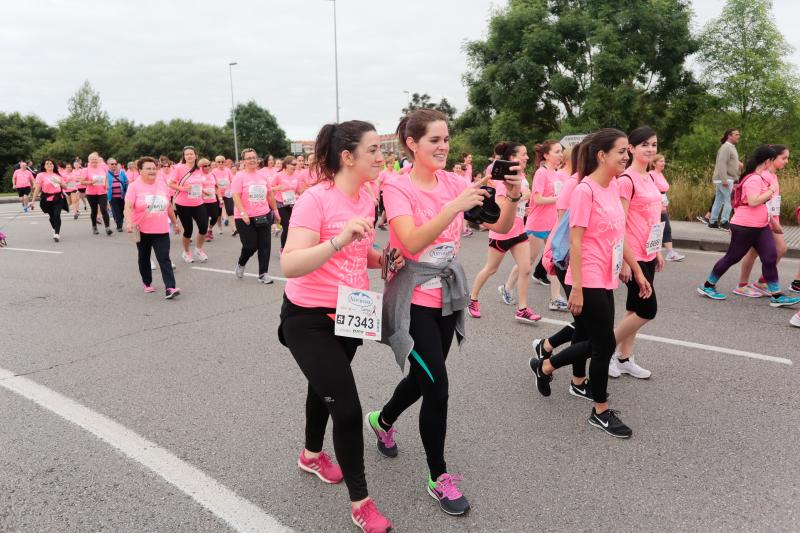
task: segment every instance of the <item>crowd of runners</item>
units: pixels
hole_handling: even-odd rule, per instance
[[[566,150],[556,140],[534,145],[532,166],[525,144],[506,141],[496,144],[491,165],[475,172],[469,153],[450,171],[446,170],[449,148],[448,122],[442,113],[427,109],[412,112],[396,128],[404,160],[382,153],[379,137],[371,123],[356,120],[322,127],[311,155],[276,159],[245,148],[238,164],[220,155],[210,160],[187,145],[178,164],[166,158],[143,157],[122,167],[116,160],[89,153],[85,167],[80,159],[65,164],[46,157],[35,174],[22,162],[13,177],[25,213],[37,207],[49,216],[55,243],[61,241],[61,215],[88,218],[93,234],[128,233],[136,243],[144,293],[154,292],[153,270],[160,270],[167,300],[179,295],[170,254],[170,232],[181,236],[180,262],[209,262],[205,244],[228,230],[242,242],[234,273],[241,279],[250,257],[257,255],[259,283],[272,284],[269,269],[272,239],[279,234],[281,271],[287,278],[278,334],[308,381],[304,449],[299,452],[298,466],[329,484],[344,481],[350,496],[352,521],[366,532],[387,531],[393,526],[370,499],[365,475],[362,418],[375,436],[377,450],[386,457],[398,457],[395,421],[420,398],[419,431],[427,461],[425,489],[447,515],[462,515],[471,508],[456,476],[448,470],[445,454],[449,383],[446,361],[453,340],[464,342],[467,316],[481,319],[479,294],[509,252],[514,261],[513,271],[496,289],[503,303],[515,307],[514,320],[527,324],[541,319],[527,296],[530,281],[549,286],[548,309],[571,313],[574,321],[548,339],[533,339],[529,364],[537,390],[550,397],[552,374],[569,365],[573,374],[567,393],[593,403],[587,422],[613,437],[630,438],[633,432],[608,405],[607,380],[625,374],[645,380],[652,374],[633,358],[636,333],[657,315],[656,277],[667,261],[680,262],[685,257],[672,249],[668,212],[668,182],[656,132],[647,126],[627,133],[602,128]],[[784,293],[778,278],[777,263],[787,250],[780,222],[779,173],[791,156],[784,145],[761,145],[749,156],[731,189],[733,216],[724,223],[731,232],[731,246],[696,292],[714,300],[726,299],[715,287],[724,272],[742,260],[738,296],[765,297],[773,308],[800,304],[800,270]],[[380,407],[363,414],[351,362],[365,338],[389,344],[401,369],[409,370]],[[487,230],[487,262],[471,281],[458,261],[461,238],[478,235]],[[624,318],[615,324],[614,292],[622,281],[627,293]],[[333,447],[338,465],[322,449],[328,418],[333,422]],[[367,269],[382,269],[383,291],[371,293]],[[376,244],[376,228],[389,231],[386,247]],[[762,277],[749,281],[756,257],[761,261]],[[790,322],[800,327],[800,312]]]

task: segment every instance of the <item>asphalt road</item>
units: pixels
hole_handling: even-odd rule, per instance
[[[557,324],[522,325],[513,321],[513,308],[502,305],[495,289],[511,267],[510,257],[482,292],[483,319],[468,321],[469,343],[449,355],[450,405],[446,455],[451,472],[464,474],[462,489],[474,507],[467,517],[448,518],[425,492],[425,460],[417,429],[418,404],[398,421],[399,458],[380,458],[366,429],[366,473],[372,497],[400,531],[797,531],[800,527],[800,425],[798,378],[800,331],[787,325],[793,310],[769,308],[766,301],[732,297],[724,303],[702,299],[694,292],[720,254],[686,251],[687,259],[658,275],[659,316],[642,333],[709,346],[702,349],[646,339],[636,342],[637,361],[654,372],[650,381],[637,381],[627,376],[610,382],[611,404],[634,430],[633,439],[619,442],[586,424],[591,404],[567,394],[568,373],[555,377],[552,397],[540,397],[527,365],[531,340],[557,331]],[[0,308],[4,333],[0,349],[0,367],[48,388],[112,420],[206,474],[288,528],[298,531],[352,531],[345,486],[327,486],[295,467],[303,441],[304,379],[288,351],[277,342],[276,331],[283,284],[261,285],[256,280],[179,265],[176,276],[183,293],[176,301],[163,301],[161,292],[142,294],[133,244],[122,234],[92,236],[86,214],[77,221],[65,217],[61,244],[53,243],[47,220],[38,213],[10,220],[17,206],[0,206],[0,229],[8,234],[11,247],[64,253],[50,254],[0,249]],[[156,472],[79,426],[3,386],[0,395],[0,531],[230,531],[230,523]],[[381,407],[401,376],[389,349],[371,342],[361,348],[353,364],[364,411]],[[207,245],[207,268],[233,270],[240,243],[227,233]],[[485,257],[486,233],[464,240],[461,259],[471,276],[481,268]],[[531,285],[531,305],[548,319],[567,320],[568,315],[546,311],[547,288]],[[714,346],[790,360],[783,362],[723,353]],[[781,264],[782,281],[790,281],[798,262]],[[733,287],[738,270],[725,276],[719,286],[726,291]],[[280,275],[275,248],[270,272]],[[178,263],[178,240],[173,238],[173,259]],[[332,453],[330,429],[325,449]],[[625,293],[618,291],[618,313]],[[256,272],[254,257],[247,272]],[[156,287],[164,287],[155,271]]]

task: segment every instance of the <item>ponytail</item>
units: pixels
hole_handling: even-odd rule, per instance
[[[332,181],[334,177],[341,169],[341,156],[344,151],[354,152],[366,132],[375,131],[375,127],[370,123],[358,120],[352,120],[337,124],[327,124],[322,127],[317,136],[314,149],[315,157],[313,167],[319,177],[319,181],[327,180]]]

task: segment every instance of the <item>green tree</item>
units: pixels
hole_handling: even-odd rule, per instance
[[[49,126],[37,116],[31,115],[24,116],[18,113],[0,113],[0,170],[4,179],[0,180],[0,191],[9,191],[11,187],[11,177],[14,165],[23,159],[27,160],[34,158],[34,153],[37,147],[52,140],[55,135],[55,129]]]
[[[673,136],[688,129],[687,117],[671,117],[669,107],[678,100],[684,99],[682,107],[691,107],[691,99],[703,91],[684,67],[686,57],[698,50],[689,28],[691,13],[688,0],[655,0],[622,3],[610,0],[509,0],[506,7],[492,14],[486,39],[468,43],[466,47],[471,67],[464,78],[469,90],[469,103],[478,113],[465,113],[464,126],[481,130],[475,140],[517,139],[526,142],[608,126],[628,131],[643,124],[665,129]],[[490,144],[475,145],[476,149],[489,151]]]
[[[236,114],[238,142],[240,149],[253,147],[260,156],[272,155],[279,156],[289,153],[290,147],[290,142],[285,132],[279,125],[274,115],[268,110],[258,105],[255,101],[252,100],[244,104],[238,104],[234,110]],[[229,119],[225,126],[232,131],[233,127],[233,121]],[[232,144],[232,132],[228,141]]]
[[[127,156],[131,159],[147,155],[157,157],[164,154],[174,161],[178,161],[182,155],[183,147],[189,145],[194,146],[201,157],[211,158],[220,154],[229,157],[233,157],[232,140],[232,133],[226,128],[184,120],[176,119],[167,123],[160,121],[153,124],[140,127],[130,142],[128,149]]]
[[[771,0],[728,0],[719,17],[707,23],[700,35],[701,46],[699,58],[703,71],[715,94],[719,97],[724,108],[738,113],[738,127],[745,128],[753,115],[769,115],[773,117],[791,112],[798,94],[798,82],[793,68],[787,60],[792,50],[774,23]]]
[[[402,110],[403,117],[404,116],[418,109],[435,109],[442,112],[448,117],[448,121],[453,121],[457,112],[456,108],[449,103],[447,99],[443,97],[438,103],[432,102],[430,96],[426,93],[420,94],[415,92],[411,96],[409,104],[404,108]]]

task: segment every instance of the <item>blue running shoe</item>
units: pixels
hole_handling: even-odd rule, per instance
[[[800,303],[800,297],[791,297],[784,295],[779,296],[770,298],[770,306],[775,308],[784,307],[790,307]]]
[[[724,300],[727,298],[725,294],[720,293],[716,291],[715,287],[707,287],[704,285],[697,288],[697,291],[700,295],[705,296],[713,300]]]

